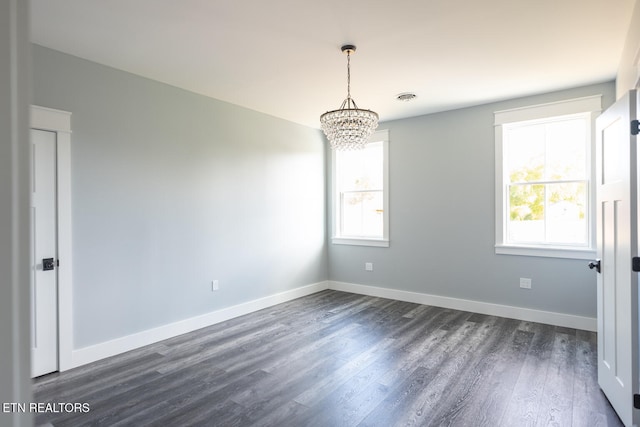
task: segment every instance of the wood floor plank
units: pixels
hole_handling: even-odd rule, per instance
[[[569,330],[568,333],[560,333],[556,332],[547,375],[543,392],[543,396],[537,418],[537,425],[572,425],[573,411],[573,400],[574,368],[576,349],[575,330]]]
[[[451,361],[451,357],[460,356],[460,346],[469,345],[471,337],[480,337],[476,333],[479,328],[478,324],[466,322],[469,313],[457,312],[450,312],[453,316],[443,317],[446,321],[445,326],[432,331],[421,339],[415,340],[404,347],[404,353],[394,360],[394,369],[390,369],[380,381],[381,384],[391,387],[404,381],[409,373],[422,366],[432,370],[439,368],[444,363]],[[457,328],[452,327],[454,320],[459,324]]]
[[[435,417],[435,424],[450,425],[468,425],[492,427],[498,426],[507,406],[516,382],[523,365],[523,361],[533,338],[533,333],[516,329],[519,322],[506,322],[502,328],[505,333],[488,348],[488,352],[476,352],[474,359],[457,377],[466,379],[462,381],[456,381],[449,390],[447,401],[456,402],[446,408],[438,408]]]
[[[429,353],[426,357],[419,358],[418,365],[408,378],[399,384],[397,379],[387,384],[393,389],[385,401],[369,414],[361,424],[363,426],[375,426],[386,425],[390,422],[407,422],[411,425],[422,421],[415,421],[431,414],[442,396],[446,391],[451,380],[472,356],[472,349],[486,344],[490,334],[490,328],[482,328],[476,323],[469,322],[457,323],[452,321],[445,324],[445,330],[452,330],[456,331],[444,345],[434,352]]]
[[[313,403],[307,413],[299,413],[294,419],[296,425],[313,426],[332,426],[336,425],[347,426],[356,426],[387,397],[389,388],[377,382],[378,378],[382,376],[388,369],[389,357],[378,360],[353,376],[319,401]]]
[[[258,420],[251,424],[247,424],[255,427],[288,426],[300,426],[305,424],[295,424],[295,420],[302,414],[306,413],[309,409],[302,405],[301,405],[294,401],[290,401],[279,406],[274,410],[267,414],[262,415]]]
[[[292,400],[297,395],[307,388],[309,383],[316,383],[340,366],[342,362],[330,357],[319,360],[312,364],[301,365],[289,370],[286,375],[270,374],[258,384],[253,384],[249,393],[245,392],[231,396],[230,399],[241,403],[246,409],[242,416],[252,424],[257,422],[265,416],[277,411],[279,407]]]
[[[386,338],[367,348],[357,356],[341,362],[341,365],[334,371],[317,382],[314,387],[305,389],[302,393],[296,396],[293,400],[303,405],[311,406],[316,402],[331,394],[337,388],[361,371],[375,362],[380,357],[388,352],[395,345],[395,340],[390,338]]]
[[[508,319],[500,319],[494,323],[495,317],[484,323],[465,322],[465,328],[469,328],[470,333],[454,346],[447,350],[447,357],[442,360],[438,360],[436,365],[424,364],[434,370],[433,377],[425,388],[402,414],[398,414],[398,422],[407,425],[421,426],[433,423],[437,424],[451,425],[455,420],[451,414],[459,414],[461,403],[466,403],[472,397],[484,397],[470,393],[464,393],[469,389],[474,390],[485,374],[484,369],[478,367],[494,352],[502,348],[505,337],[510,331],[504,326],[508,324]],[[451,402],[445,408],[439,404],[443,401]],[[495,327],[501,333],[492,333]],[[478,417],[477,411],[473,416]],[[475,419],[473,425],[479,420]]]
[[[131,381],[134,381],[142,375],[155,377],[159,375],[154,370],[161,365],[163,359],[160,355],[154,354],[145,356],[136,361],[132,361],[131,365],[126,367],[117,365],[109,369],[97,369],[95,372],[85,368],[85,375],[76,377],[67,381],[64,375],[60,375],[60,383],[53,383],[53,387],[49,387],[34,391],[42,401],[55,402],[68,402],[75,397],[104,392],[107,395],[110,389],[127,384]]]
[[[201,329],[66,372],[48,375],[34,380],[35,402],[87,402],[91,409],[88,413],[41,413],[36,416],[37,425],[51,423],[54,427],[103,426],[225,426],[329,427],[368,426],[502,426],[507,427],[557,425],[563,427],[622,426],[597,384],[597,341],[594,333],[399,301],[327,290]]]
[[[272,354],[264,361],[263,368],[265,371],[270,372],[299,360],[312,358],[324,353],[332,353],[333,348],[340,345],[346,339],[350,336],[362,333],[362,325],[355,323],[350,322],[346,323],[338,323],[329,325],[308,335],[298,336],[283,346],[278,347],[278,350]]]
[[[543,398],[543,392],[550,363],[551,353],[554,342],[554,326],[539,324],[526,324],[522,329],[533,333],[532,342],[528,350],[511,396],[500,425],[507,427],[514,426],[532,427],[537,425],[538,409]]]
[[[204,422],[210,419],[218,419],[230,417],[229,411],[235,415],[236,413],[235,409],[242,406],[227,398],[228,396],[245,389],[268,375],[262,371],[257,371],[241,377],[221,388],[211,391],[206,388],[206,384],[202,384],[201,389],[196,392],[176,397],[169,398],[168,401],[174,407],[168,417],[163,418],[162,421],[166,426],[174,426],[196,425]]]
[[[600,391],[597,382],[597,342],[595,334],[591,334],[584,331],[576,331],[576,350],[575,377],[573,391],[573,424],[588,427],[620,426],[621,424],[617,416],[609,404],[604,394]]]
[[[169,396],[173,398],[189,392],[193,387],[199,384],[207,384],[207,388],[211,389],[210,384],[217,379],[224,377],[226,372],[201,364],[187,366],[180,371],[158,377],[140,384],[136,388],[118,389],[105,396],[85,397],[88,401],[95,402],[91,405],[95,408],[92,415],[98,419],[100,424],[107,425],[114,423],[119,419],[136,416],[145,407],[147,402],[151,402],[166,400]]]
[[[407,370],[412,366],[417,366],[415,354],[425,358],[428,354],[428,349],[435,350],[448,333],[440,327],[453,317],[464,318],[468,313],[448,311],[430,306],[429,310],[422,310],[412,318],[413,326],[412,330],[407,330],[408,324],[402,326],[403,334],[397,330],[392,333],[394,346],[379,356],[373,364],[369,365],[355,375],[348,379],[330,394],[319,400],[314,404],[310,401],[304,402],[313,409],[303,416],[297,416],[294,425],[325,426],[339,425],[344,426],[355,426],[387,396],[390,388],[378,382],[393,371],[397,382],[400,377],[397,373],[403,368],[406,373],[402,378],[408,378],[410,374]],[[409,344],[415,345],[422,344],[418,350],[414,350]],[[437,331],[431,334],[427,331]]]

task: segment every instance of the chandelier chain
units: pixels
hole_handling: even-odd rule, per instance
[[[348,90],[347,99],[351,99],[350,90],[350,51],[347,51],[347,76]]]

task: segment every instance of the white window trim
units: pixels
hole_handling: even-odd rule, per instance
[[[592,259],[596,256],[595,241],[595,220],[596,216],[595,201],[595,186],[593,180],[595,176],[595,165],[592,159],[592,155],[595,151],[595,118],[600,114],[602,107],[602,95],[591,96],[494,112],[495,142],[495,230],[496,236],[495,253],[499,254],[579,259]],[[588,247],[584,248],[546,245],[528,245],[505,243],[506,229],[504,218],[506,210],[505,178],[503,168],[503,132],[502,125],[518,122],[530,121],[581,113],[590,113],[590,136],[591,146],[588,161],[591,166],[591,183],[588,194],[590,207],[588,228],[589,232],[588,238],[589,242]]]
[[[387,129],[375,131],[369,139],[370,142],[383,142],[383,192],[383,238],[377,238],[343,237],[339,235],[340,225],[337,211],[339,207],[339,194],[337,194],[337,180],[336,155],[335,150],[332,150],[332,198],[333,202],[332,211],[332,244],[377,247],[389,247],[389,132]]]

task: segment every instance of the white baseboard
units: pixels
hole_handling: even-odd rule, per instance
[[[597,324],[595,318],[584,317],[565,314],[496,304],[379,287],[332,281],[324,281],[247,302],[184,320],[79,349],[73,350],[71,356],[71,366],[66,367],[65,370],[80,366],[151,344],[205,327],[282,303],[328,289],[422,304],[503,317],[592,331],[596,331]]]
[[[73,351],[71,356],[72,364],[67,370],[151,344],[221,322],[243,315],[324,290],[328,288],[328,281],[323,281],[265,297],[173,323],[79,349]]]
[[[553,312],[475,301],[392,289],[333,281],[329,281],[329,289],[384,298],[435,306],[490,315],[559,326],[590,331],[597,331],[597,322],[596,318],[585,317]]]

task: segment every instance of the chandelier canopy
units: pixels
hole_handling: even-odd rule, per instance
[[[357,48],[353,45],[344,45],[341,49],[347,56],[347,97],[342,103],[339,109],[326,112],[320,116],[321,127],[328,139],[332,149],[341,150],[345,150],[360,149],[364,148],[369,138],[378,125],[378,114],[370,110],[358,108],[350,92],[350,56]]]

